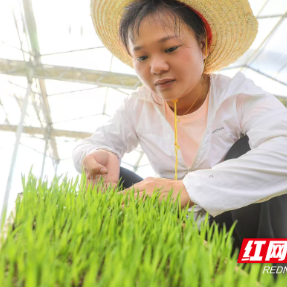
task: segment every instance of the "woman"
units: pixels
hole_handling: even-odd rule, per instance
[[[268,237],[287,237],[287,218],[286,214],[287,196],[287,110],[275,97],[264,91],[239,72],[233,79],[225,76],[211,73],[233,63],[250,47],[257,33],[257,23],[247,0],[232,1],[186,0],[179,2],[171,0],[142,0],[138,1],[118,0],[92,0],[92,16],[95,28],[102,41],[115,56],[134,68],[143,85],[128,97],[107,124],[98,128],[92,137],[84,139],[75,149],[73,153],[75,167],[80,173],[83,167],[89,180],[93,182],[101,175],[105,174],[107,182],[117,183],[120,176],[123,180],[125,189],[133,185],[142,197],[143,189],[150,195],[155,188],[161,188],[161,199],[173,188],[174,199],[180,193],[181,207],[194,207],[196,219],[199,223],[208,211],[210,215],[210,223],[214,220],[220,225],[224,224],[229,228],[237,220],[234,236],[239,247],[243,238]],[[160,178],[147,178],[143,180],[137,175],[120,167],[120,160],[124,153],[132,150],[140,144]]]

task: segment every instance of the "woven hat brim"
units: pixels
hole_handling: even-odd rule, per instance
[[[205,73],[211,73],[219,70],[229,65],[234,62],[247,51],[253,42],[258,32],[258,22],[252,11],[248,0],[186,0],[180,2],[184,3],[200,13],[207,20],[212,32],[212,41],[209,50],[209,55],[206,61],[205,68]],[[123,62],[133,68],[132,60],[123,46],[119,42],[118,34],[120,21],[125,7],[135,0],[91,0],[91,14],[95,30],[102,42],[111,53]]]

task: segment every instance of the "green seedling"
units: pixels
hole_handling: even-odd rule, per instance
[[[30,173],[27,179],[22,178],[23,188],[22,199],[18,197],[16,203],[16,215],[13,223],[9,225],[7,238],[3,241],[0,253],[0,286],[54,287],[123,286],[127,287],[142,286],[178,286],[230,286],[269,286],[283,286],[283,280],[276,282],[265,276],[259,276],[262,272],[261,267],[254,264],[243,270],[242,265],[237,264],[237,256],[231,256],[231,234],[225,231],[219,232],[216,225],[209,226],[207,219],[202,223],[199,230],[193,216],[193,211],[188,211],[187,208],[181,209],[179,199],[172,199],[172,189],[165,200],[159,201],[160,190],[155,190],[152,196],[141,197],[132,189],[124,196],[118,193],[123,187],[104,187],[103,179],[93,186],[87,186],[87,180],[84,173],[74,181],[66,177],[55,177],[50,186]]]

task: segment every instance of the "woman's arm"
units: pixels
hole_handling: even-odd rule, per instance
[[[124,153],[132,151],[138,144],[138,140],[133,123],[130,117],[133,111],[131,107],[129,107],[129,97],[124,100],[124,101],[113,117],[108,120],[104,125],[97,128],[95,132],[91,137],[83,139],[75,148],[73,151],[73,159],[76,170],[81,173],[83,160],[85,156],[99,149],[107,150],[117,155],[117,156],[120,161]]]
[[[287,192],[287,109],[283,106],[281,102],[268,93],[256,96],[244,95],[240,95],[237,97],[244,97],[240,113],[241,132],[248,135],[251,150],[238,158],[225,161],[216,165],[210,169],[194,171],[186,175],[183,182],[187,190],[192,201],[200,205],[213,216],[218,215],[226,211],[240,208],[253,203],[265,201],[273,197],[278,196]]]

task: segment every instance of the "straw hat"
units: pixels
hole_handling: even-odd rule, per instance
[[[248,50],[255,38],[258,30],[258,23],[247,0],[178,0],[190,7],[199,15],[205,24],[205,28],[207,32],[210,51],[205,67],[205,73],[210,73],[221,69],[236,61],[242,54]],[[132,60],[123,46],[119,42],[118,32],[120,20],[125,7],[135,0],[91,0],[91,14],[94,26],[97,33],[102,42],[112,54],[128,65],[133,67]]]

